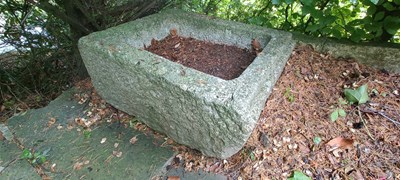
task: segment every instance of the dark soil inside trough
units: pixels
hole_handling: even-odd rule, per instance
[[[226,80],[230,80],[239,77],[242,73],[253,61],[257,55],[255,51],[247,49],[243,49],[238,47],[221,44],[216,44],[209,42],[197,40],[193,38],[187,38],[176,35],[176,31],[171,31],[171,34],[165,38],[159,41],[153,39],[150,46],[145,48],[145,50],[156,54],[172,61],[203,72]]]

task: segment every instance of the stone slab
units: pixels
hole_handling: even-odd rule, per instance
[[[169,10],[99,32],[93,33],[80,39],[79,44],[80,52],[97,92],[109,103],[115,107],[130,114],[137,116],[153,129],[166,134],[177,142],[199,150],[205,155],[223,158],[228,158],[240,150],[247,140],[255,126],[266,100],[288,59],[294,46],[290,33],[234,22],[215,19],[201,15],[188,13],[177,10]],[[247,69],[238,78],[231,80],[224,80],[178,64],[159,56],[143,50],[144,45],[150,45],[152,38],[159,40],[167,36],[174,27],[179,35],[196,39],[237,46],[243,48],[251,48],[251,42],[253,38],[258,39],[264,49]]]
[[[400,45],[391,43],[356,43],[343,40],[338,40],[326,38],[318,38],[305,35],[298,33],[293,33],[293,38],[300,44],[309,44],[313,46],[315,50],[324,53],[328,53],[337,58],[352,58],[359,62],[368,66],[374,67],[380,69],[384,69],[390,72],[400,73]]]
[[[158,175],[167,160],[171,158],[174,154],[172,150],[156,145],[162,143],[131,128],[126,128],[117,123],[107,124],[103,124],[93,129],[88,139],[83,135],[82,131],[78,132],[77,127],[71,130],[66,128],[69,121],[74,121],[75,118],[84,114],[85,110],[88,106],[79,104],[72,98],[76,90],[71,89],[63,94],[44,108],[29,111],[22,115],[12,117],[8,122],[9,129],[13,132],[17,139],[27,148],[34,148],[36,151],[41,152],[49,150],[47,159],[49,164],[45,173],[53,179],[149,179],[153,176]],[[47,124],[51,117],[56,118],[56,123],[49,128]],[[130,144],[129,140],[136,135],[138,141],[134,144]],[[49,167],[55,163],[55,171],[50,171]],[[57,125],[62,125],[64,129],[57,129]],[[101,143],[102,138],[106,138],[105,142]],[[115,143],[118,143],[118,147],[114,147]],[[120,153],[120,157],[115,156]]]
[[[30,164],[29,162],[25,160],[20,158],[22,151],[18,148],[16,144],[12,142],[12,138],[11,140],[3,139],[5,140],[0,141],[0,179],[6,180],[21,179],[25,179],[40,180],[41,178],[36,172],[34,168]],[[0,130],[3,134],[8,133],[8,128],[4,125],[0,123]]]
[[[168,179],[168,177],[179,177],[180,179],[181,180],[228,180],[228,177],[223,175],[219,174],[208,173],[200,170],[201,171],[193,172],[188,172],[183,169],[185,168],[180,167],[178,168],[172,168],[167,171],[162,177],[161,175],[161,179]]]

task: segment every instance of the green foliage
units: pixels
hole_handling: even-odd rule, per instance
[[[368,89],[368,88],[367,84],[365,84],[359,87],[355,90],[351,89],[346,89],[344,90],[344,94],[346,98],[347,101],[352,104],[355,103],[361,104],[365,103],[369,100]]]
[[[293,175],[289,178],[287,179],[290,180],[311,180],[311,178],[304,174],[300,171],[296,170],[297,171],[294,171]]]
[[[294,102],[295,98],[292,92],[290,87],[287,87],[285,92],[284,95],[288,100],[290,102]]]
[[[315,145],[319,145],[322,140],[321,138],[317,136],[318,137],[315,137],[314,136],[313,141]]]
[[[84,130],[83,133],[84,137],[87,139],[91,137],[92,135],[91,130]]]
[[[27,159],[30,163],[34,165],[38,165],[42,164],[46,162],[46,158],[47,154],[50,150],[49,148],[48,150],[41,152],[35,152],[31,151],[28,149],[24,149],[20,157],[22,159]]]
[[[339,117],[339,116],[341,117],[345,117],[346,115],[346,111],[345,113],[344,109],[340,108],[336,108],[331,114],[330,117],[331,121],[336,121]]]
[[[185,0],[177,0],[174,5],[188,11],[198,12],[222,18],[247,23],[290,31],[296,31],[314,36],[331,37],[339,39],[345,38],[356,42],[365,41],[383,41],[400,42],[400,4],[397,0],[393,1],[375,0],[362,0],[358,1],[336,0],[269,0],[265,1],[257,0],[253,1],[237,0],[195,0],[191,1]]]

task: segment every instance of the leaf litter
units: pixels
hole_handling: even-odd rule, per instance
[[[107,103],[98,96],[89,79],[78,83],[76,87],[81,88],[84,93],[76,95],[76,99],[81,103],[88,103],[89,109],[85,117],[76,117],[90,119],[90,123],[77,121],[74,125],[86,129],[105,123],[120,122],[127,128],[131,127],[146,134],[151,134],[156,138],[166,140],[161,146],[171,147],[177,154],[169,167],[181,166],[188,171],[202,171],[225,174],[233,179],[286,179],[298,175],[302,175],[316,179],[400,179],[400,130],[397,124],[400,119],[400,75],[364,66],[350,59],[334,58],[328,54],[317,53],[311,46],[297,46],[293,52],[280,78],[274,88],[259,119],[259,122],[243,149],[233,156],[225,160],[216,158],[205,157],[199,152],[182,145],[177,144],[173,140],[153,131],[143,123],[137,122],[132,123],[134,118],[116,109]],[[347,114],[333,123],[330,119],[330,115],[340,99],[344,98],[343,89],[356,89],[364,84],[368,85],[370,99],[360,106],[362,121],[354,105],[344,105],[340,106]],[[371,139],[364,127],[368,127],[375,140]],[[122,152],[114,151],[113,156],[121,157]],[[133,144],[138,140],[134,136],[129,142]],[[286,97],[288,87],[290,87],[290,98]],[[360,99],[366,98],[355,96]]]

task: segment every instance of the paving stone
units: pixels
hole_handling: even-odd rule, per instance
[[[16,144],[11,141],[4,139],[0,141],[0,179],[6,180],[23,179],[29,179],[36,180],[36,179],[40,180],[41,178],[27,160],[23,159],[19,159],[23,151],[19,149]],[[4,134],[9,132],[4,124],[0,124],[0,131]]]
[[[52,102],[46,107],[35,110],[31,110],[22,115],[12,117],[8,122],[9,128],[23,145],[28,148],[33,148],[38,152],[48,151],[47,164],[45,173],[54,179],[144,179],[148,179],[159,173],[167,160],[173,155],[173,151],[167,148],[160,147],[161,142],[153,138],[131,128],[126,128],[119,123],[105,124],[92,129],[90,137],[83,135],[83,128],[79,132],[77,127],[70,130],[66,128],[68,123],[77,117],[83,115],[87,104],[79,104],[72,98],[75,90],[71,89]],[[56,123],[48,128],[48,122],[51,118],[56,118]],[[131,144],[129,140],[136,135],[138,140],[135,144]],[[55,163],[54,171],[51,171],[51,166]],[[56,127],[60,125],[64,127],[61,130]],[[105,142],[101,143],[103,138],[106,138]],[[119,144],[115,148],[115,143]]]

